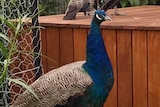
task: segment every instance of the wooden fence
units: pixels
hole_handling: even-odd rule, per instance
[[[114,71],[115,83],[110,95],[105,103],[104,107],[160,107],[160,51],[160,6],[143,6],[141,7],[135,7],[119,9],[119,11],[127,14],[124,16],[111,16],[113,20],[109,22],[107,21],[102,24],[101,29],[102,33],[108,53],[112,63]],[[46,28],[41,30],[42,50],[44,55],[46,55],[54,60],[56,64],[53,61],[43,58],[43,65],[45,72],[55,68],[55,67],[63,65],[74,61],[81,60],[85,60],[86,54],[85,55],[86,47],[86,38],[89,31],[89,27],[91,19],[91,16],[84,16],[81,13],[77,15],[77,19],[70,21],[62,20],[64,15],[48,16],[40,17],[40,24]],[[113,11],[113,10],[107,11],[110,15]]]

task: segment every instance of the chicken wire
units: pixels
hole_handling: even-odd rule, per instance
[[[19,36],[16,40],[17,51],[13,54],[11,58],[12,62],[9,67],[7,74],[8,77],[17,78],[21,78],[26,81],[25,82],[29,84],[31,83],[42,74],[43,68],[42,70],[42,65],[40,57],[41,52],[39,32],[39,28],[35,27],[34,28],[34,29],[27,30],[24,34]],[[0,7],[0,15],[9,20],[16,19],[20,16],[25,16],[23,15],[29,14],[29,16],[36,16],[32,19],[31,23],[26,23],[21,30],[22,31],[26,31],[27,28],[30,28],[38,25],[38,14],[37,16],[38,11],[37,0],[1,0]],[[10,84],[12,85],[8,85],[8,81],[7,80],[0,84],[0,107],[8,107],[10,103],[11,105],[15,99],[18,95],[24,91],[24,89],[20,86],[16,84],[12,83]],[[6,35],[12,36],[12,31],[2,22],[0,22],[0,32]],[[0,60],[3,62],[5,58],[4,57],[1,51],[0,52]],[[7,42],[0,38],[0,41],[4,42],[6,49],[8,45]],[[0,74],[1,75],[2,74],[1,69]]]

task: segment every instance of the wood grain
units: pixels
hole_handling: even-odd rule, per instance
[[[133,89],[132,84],[133,86],[132,81],[132,65],[131,48],[131,31],[129,30],[117,30],[117,62],[118,78],[118,107],[132,107],[132,101],[133,103],[132,96],[132,87]]]
[[[87,31],[88,30],[84,29],[75,28],[73,32],[74,38],[74,61],[85,60],[86,58],[86,45],[87,35]]]
[[[62,65],[73,62],[73,33],[72,28],[60,28],[60,65]]]
[[[160,76],[160,31],[148,31],[148,107],[160,107],[160,80],[159,82]]]
[[[47,64],[48,67],[47,71],[49,71],[59,66],[60,66],[60,42],[59,40],[60,36],[59,32],[59,28],[51,27],[46,27],[46,32],[47,46],[47,58],[48,56],[47,61],[48,59]]]
[[[132,33],[132,48],[133,52],[132,50],[133,60],[133,107],[147,107],[147,101],[148,97],[147,90],[148,92],[147,85],[148,85],[147,82],[147,78],[148,80],[147,76],[148,72],[147,74],[147,65],[148,61],[147,54],[147,35],[146,31],[133,30]]]
[[[40,35],[41,39],[41,43],[42,49],[42,58],[41,56],[42,60],[43,68],[45,74],[47,71],[47,58],[44,56],[47,56],[47,44],[46,33],[46,29],[41,29],[40,32],[41,37]]]

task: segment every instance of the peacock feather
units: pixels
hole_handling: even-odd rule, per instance
[[[106,50],[100,30],[100,25],[103,21],[107,20],[111,20],[103,10],[97,10],[94,15],[91,23],[90,32],[87,38],[86,55],[86,61],[79,61],[68,64],[61,67],[53,70],[49,72],[42,76],[33,83],[32,82],[31,86],[36,93],[40,100],[38,100],[30,93],[26,90],[25,92],[18,96],[18,97],[10,107],[103,107],[103,105],[108,96],[110,91],[112,88],[114,79],[113,77],[112,66]]]

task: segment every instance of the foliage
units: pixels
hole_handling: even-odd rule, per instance
[[[57,11],[58,4],[57,0],[40,0],[39,3],[39,9],[42,10],[43,10],[41,14],[42,15],[56,14],[56,9]]]
[[[13,82],[20,85],[25,88],[30,92],[38,99],[40,99],[38,97],[32,89],[31,87],[26,84],[28,83],[24,83],[26,82],[21,79],[15,79],[9,78],[9,85],[12,81]]]
[[[40,0],[39,3],[39,9],[44,11],[39,15],[49,15],[60,14],[65,13],[65,11],[67,7],[69,0]]]
[[[160,2],[159,0],[120,0],[121,7],[132,6],[138,6],[150,4],[159,4]]]
[[[19,19],[12,21],[14,20],[7,20],[1,15],[0,14],[0,19],[1,23],[5,24],[8,27],[6,28],[12,31],[12,34],[10,35],[6,35],[2,33],[0,33],[0,53],[2,54],[0,54],[3,58],[4,59],[0,61],[0,69],[1,67],[0,76],[0,86],[4,83],[9,83],[5,81],[9,81],[10,84],[12,82],[13,82],[18,84],[25,88],[29,91],[37,98],[38,98],[37,96],[27,84],[20,79],[14,79],[10,77],[9,73],[9,69],[8,69],[10,65],[13,61],[12,60],[12,55],[18,51],[19,51],[17,47],[17,38],[24,33],[26,32],[22,30],[22,28],[24,25],[25,24],[24,21],[26,21],[28,14],[27,14],[22,17],[17,18]],[[29,21],[28,19],[26,23]],[[26,30],[28,30],[27,28]],[[0,88],[2,88],[1,86]]]

